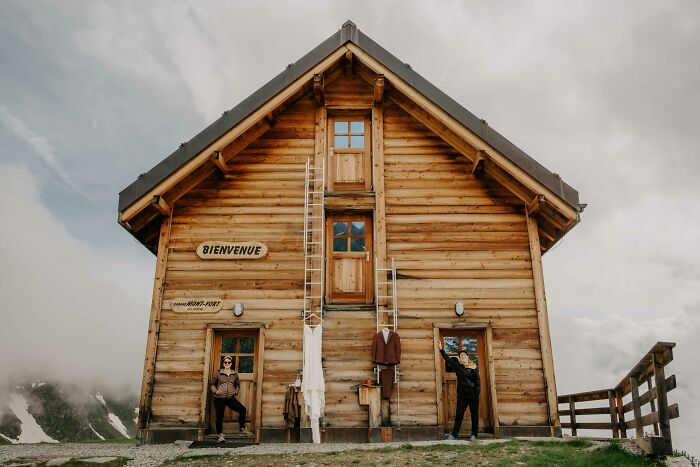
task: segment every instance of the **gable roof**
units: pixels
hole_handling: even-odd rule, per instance
[[[350,42],[365,52],[487,143],[532,177],[558,196],[567,204],[579,212],[584,208],[579,203],[578,192],[566,183],[556,174],[551,172],[488,125],[448,96],[404,63],[359,30],[353,22],[347,21],[338,31],[256,91],[203,130],[147,172],[141,175],[132,183],[119,193],[118,209],[120,213],[149,192],[183,165],[195,157],[252,113],[306,73],[317,64],[341,47]]]

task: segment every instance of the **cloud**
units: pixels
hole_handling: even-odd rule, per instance
[[[74,182],[67,172],[63,169],[51,145],[40,135],[35,132],[22,120],[13,114],[0,102],[0,120],[18,136],[23,141],[50,167],[56,172],[66,185],[88,200],[94,202],[94,200],[90,195]]]
[[[120,258],[96,253],[89,244],[75,239],[40,201],[40,188],[37,180],[24,166],[1,163],[0,176],[5,181],[0,186],[0,262],[6,271],[0,284],[0,311],[3,323],[0,329],[0,381],[22,378],[36,378],[71,383],[101,384],[110,387],[138,388],[141,375],[148,317],[149,282],[146,275],[133,265],[125,265]],[[139,277],[141,284],[138,292],[125,290],[124,283],[109,280],[111,275]],[[138,303],[133,299],[136,294],[142,296]]]

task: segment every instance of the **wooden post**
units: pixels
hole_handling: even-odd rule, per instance
[[[266,327],[262,327],[259,329],[258,340],[258,356],[256,382],[256,399],[254,431],[256,442],[260,443],[260,431],[262,424],[262,409],[263,389],[264,373],[263,375],[265,356],[265,349]]]
[[[635,422],[636,437],[640,439],[644,437],[640,400],[638,386],[638,380],[636,376],[630,376],[629,379],[630,388],[632,396],[634,418]]]
[[[370,388],[369,413],[369,428],[379,428],[381,425],[381,388]]]
[[[575,407],[575,403],[574,398],[570,395],[569,400],[570,418],[571,422],[571,426],[572,436],[577,436],[576,421]]]
[[[495,438],[500,438],[500,427],[496,388],[496,384],[494,366],[494,361],[492,345],[492,328],[490,324],[486,328],[485,334],[487,357],[488,364],[487,367],[489,381],[491,416],[491,421],[493,425],[494,435]]]
[[[443,360],[438,349],[437,344],[440,339],[440,328],[434,328],[433,331],[434,335],[433,344],[434,351],[435,371],[436,402],[437,418],[437,426],[443,426],[446,422],[444,419],[443,394],[442,383],[442,370]]]
[[[620,431],[621,438],[627,438],[627,434],[626,431],[627,429],[625,421],[624,409],[622,389],[618,387],[615,389],[616,397],[616,401],[618,416],[618,420]]]
[[[547,394],[547,404],[550,427],[560,426],[555,378],[546,299],[539,236],[537,222],[525,212],[528,231],[532,270],[536,303],[541,354]]]
[[[166,272],[170,231],[173,210],[171,208],[170,217],[164,218],[161,224],[153,291],[146,350],[144,365],[144,369],[137,424],[138,436],[141,442],[145,442],[145,435],[142,431],[147,430],[150,414],[154,380],[157,347],[162,305],[163,288]]]
[[[610,416],[613,438],[618,438],[620,437],[619,433],[619,429],[617,419],[616,406],[615,395],[614,390],[610,389],[612,390],[608,390],[608,395]]]
[[[668,408],[667,393],[665,382],[664,360],[661,351],[654,353],[654,371],[655,383],[657,391],[659,425],[662,437],[664,438],[665,450],[664,454],[672,454],[673,452]]]
[[[386,399],[381,399],[381,425],[384,427],[391,427],[391,417],[390,404],[390,400]]]
[[[655,398],[650,396],[650,403],[651,413],[657,412],[656,411],[656,407]],[[652,385],[651,378],[647,379],[647,388],[650,395],[651,396],[652,394],[652,390],[653,386]],[[653,425],[655,435],[659,437],[659,425],[656,421]],[[652,357],[652,365],[653,363],[653,355]]]

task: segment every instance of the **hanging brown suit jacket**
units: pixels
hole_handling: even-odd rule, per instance
[[[385,365],[395,365],[400,363],[401,351],[400,338],[398,334],[390,331],[387,342],[385,344],[383,333],[380,331],[374,336],[372,344],[372,352],[373,360],[376,364]]]

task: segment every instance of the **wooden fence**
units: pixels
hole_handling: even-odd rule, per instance
[[[628,374],[613,388],[558,396],[558,404],[567,407],[559,410],[560,417],[569,417],[569,423],[561,423],[562,428],[570,428],[573,436],[577,436],[580,430],[611,430],[613,438],[627,438],[627,430],[636,429],[636,443],[649,454],[669,454],[673,453],[670,426],[670,420],[679,416],[678,404],[668,405],[667,393],[676,388],[676,375],[665,377],[665,366],[672,361],[675,343],[657,342]],[[582,422],[580,418],[588,415],[609,415],[610,422]],[[577,408],[575,404],[590,401],[607,401],[603,407],[595,407]],[[654,436],[645,436],[644,427],[653,425]],[[642,415],[642,409],[646,404],[650,405],[648,415]],[[631,401],[623,404],[623,399],[628,393],[632,396]],[[640,395],[640,387],[646,384],[646,392]],[[632,411],[631,417],[626,415]]]

